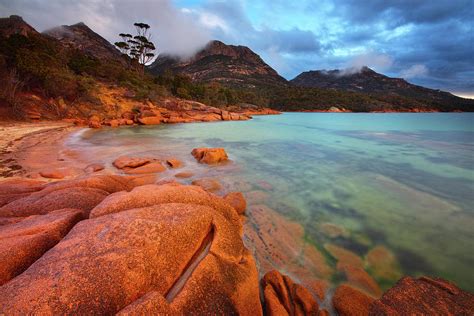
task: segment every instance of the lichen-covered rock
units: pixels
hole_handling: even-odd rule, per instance
[[[374,302],[370,309],[370,315],[470,315],[474,315],[474,295],[457,287],[457,286],[443,279],[423,277],[417,279],[410,277],[405,277],[400,280],[379,299]]]
[[[126,314],[151,314],[159,312],[170,314],[194,313],[199,314],[228,314],[261,315],[261,307],[259,297],[258,278],[255,263],[251,255],[242,244],[240,223],[229,220],[235,212],[224,208],[216,209],[210,204],[205,205],[170,203],[144,208],[138,208],[83,221],[76,225],[64,239],[32,265],[29,269],[0,288],[0,314],[113,314],[121,311]]]
[[[189,203],[199,205],[210,205],[214,208],[222,212],[228,216],[233,215],[230,219],[236,223],[240,223],[239,217],[235,210],[221,198],[207,192],[200,187],[196,186],[187,186],[175,183],[161,185],[153,184],[145,185],[134,188],[131,192],[118,192],[110,195],[92,210],[90,214],[91,218],[99,217],[108,214],[115,213],[134,208],[138,208],[167,203]],[[242,225],[238,224],[239,228]]]
[[[27,196],[32,193],[40,190],[44,188],[46,182],[36,180],[26,179],[22,179],[14,178],[12,179],[8,179],[0,182],[0,207],[14,201]]]
[[[227,161],[228,159],[227,153],[225,152],[224,148],[197,148],[193,149],[191,154],[194,156],[197,161],[201,163],[212,164]]]
[[[300,285],[293,282],[288,276],[282,275],[277,271],[274,270],[267,273],[261,280],[264,296],[266,315],[317,315],[318,313],[319,305],[313,296],[307,289]]]
[[[35,194],[16,200],[0,208],[0,216],[5,217],[19,217],[32,215],[45,214],[55,210],[69,208],[82,210],[88,212],[103,200],[109,193],[99,189],[84,187],[70,187],[62,189],[55,190],[45,195]]]
[[[75,224],[83,218],[83,214],[81,210],[68,209],[54,211],[46,215],[37,215],[28,217],[16,223],[0,226],[0,286],[25,270],[48,250],[60,241]]]

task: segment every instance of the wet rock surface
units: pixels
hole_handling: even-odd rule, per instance
[[[191,154],[193,155],[198,162],[208,164],[214,164],[227,161],[228,159],[227,153],[225,152],[224,148],[197,148],[193,149]]]
[[[292,279],[285,275],[280,274],[278,271],[270,271],[262,278],[261,282],[264,295],[265,307],[265,315],[318,315],[319,306],[316,300],[308,290],[302,286],[296,283],[294,283]]]

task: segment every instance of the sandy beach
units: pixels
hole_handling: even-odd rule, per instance
[[[52,163],[54,164],[53,158],[58,151],[62,141],[73,131],[79,129],[72,124],[60,121],[54,122],[39,122],[35,123],[19,122],[14,123],[8,122],[0,122],[0,179],[15,176],[35,177],[30,172],[35,169],[35,165],[43,167]],[[43,155],[39,154],[42,150]],[[43,156],[46,160],[40,158]]]

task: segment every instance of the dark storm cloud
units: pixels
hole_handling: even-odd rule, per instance
[[[334,0],[334,11],[355,23],[369,24],[381,19],[387,19],[384,21],[392,26],[409,23],[436,23],[460,17],[464,19],[469,19],[472,14],[473,0],[386,0],[382,1],[378,0],[365,0],[362,2],[359,0]],[[310,7],[318,6],[316,2],[313,2]]]

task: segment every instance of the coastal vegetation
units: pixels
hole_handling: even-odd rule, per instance
[[[81,23],[71,26],[68,32],[79,28],[85,35],[85,43],[81,42],[80,47],[95,44],[94,49],[85,51],[55,38],[53,33],[40,34],[21,20],[21,26],[27,31],[2,30],[0,45],[0,71],[3,83],[0,92],[0,103],[13,109],[21,109],[28,99],[23,98],[24,94],[37,94],[45,98],[62,99],[69,103],[78,104],[82,102],[100,103],[97,97],[98,85],[103,84],[113,85],[127,89],[135,100],[160,103],[166,96],[196,101],[215,107],[222,108],[244,104],[251,104],[261,107],[269,107],[282,111],[324,111],[334,108],[355,112],[384,111],[472,111],[473,101],[451,96],[446,100],[437,98],[426,99],[416,95],[401,95],[390,93],[366,93],[314,87],[295,86],[288,83],[248,48],[229,46],[217,41],[215,47],[206,52],[204,57],[193,64],[209,76],[199,80],[193,80],[190,73],[185,70],[171,67],[158,71],[154,65],[146,66],[154,56],[155,45],[151,40],[148,24],[136,23],[137,35],[121,33],[123,41],[115,43],[122,53],[107,44],[105,40]],[[259,73],[244,75],[234,72],[227,72],[228,65],[247,74],[254,67]],[[227,80],[213,80],[216,70]],[[224,54],[239,55],[236,60]],[[94,43],[101,40],[103,47],[99,47]],[[106,50],[106,54],[98,49]],[[70,41],[74,44],[74,38]]]

